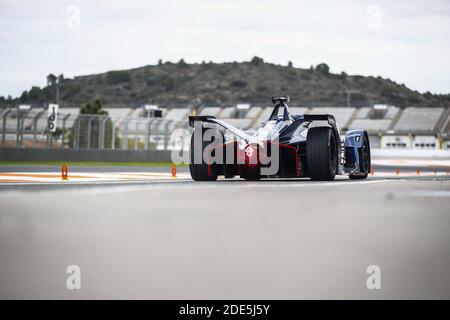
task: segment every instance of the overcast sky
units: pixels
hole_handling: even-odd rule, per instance
[[[450,93],[450,0],[405,0],[385,1],[345,0],[338,1],[264,0],[128,0],[124,1],[102,0],[79,1],[49,0],[0,0],[0,95],[18,96],[33,85],[45,86],[48,73],[63,74],[68,77],[136,67],[157,63],[158,59],[177,61],[182,57],[188,62],[215,61],[247,61],[257,54],[267,61],[285,65],[290,60],[298,67],[305,68],[325,61],[334,73],[345,71],[350,74],[372,75],[389,78],[421,92]]]

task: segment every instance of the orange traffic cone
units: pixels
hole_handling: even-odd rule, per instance
[[[67,181],[69,180],[68,177],[68,167],[65,163],[64,165],[63,163],[61,171],[62,173],[62,179],[63,181]]]
[[[171,168],[171,170],[172,178],[176,178],[176,170],[177,172],[176,166],[174,163]]]

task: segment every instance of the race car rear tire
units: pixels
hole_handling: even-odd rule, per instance
[[[330,181],[334,180],[338,163],[338,151],[335,134],[333,129],[329,127],[313,127],[308,130],[306,147],[308,174],[312,181]]]
[[[350,174],[348,178],[358,180],[362,179],[366,179],[371,169],[370,147],[368,137],[364,134],[363,146],[359,149],[358,150],[361,161],[359,171],[360,169],[360,174]]]
[[[211,142],[203,141],[203,137],[204,129],[202,135],[202,143],[201,147],[202,157],[202,163],[196,164],[194,163],[194,159],[195,141],[194,143],[195,132],[191,135],[190,152],[190,162],[189,167],[191,176],[193,180],[198,181],[213,181],[217,180],[218,176],[217,168],[217,164],[207,164],[203,158],[203,153],[205,149]],[[197,130],[199,129],[194,129]],[[222,136],[223,138],[223,133]]]

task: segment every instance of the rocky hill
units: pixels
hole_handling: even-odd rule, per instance
[[[290,62],[287,66],[265,63],[261,58],[255,57],[251,61],[239,63],[212,63],[188,64],[181,60],[177,63],[166,62],[128,70],[112,71],[106,73],[74,77],[74,79],[64,79],[61,89],[61,106],[66,107],[79,107],[97,98],[101,99],[104,107],[136,107],[149,103],[172,107],[194,104],[205,105],[229,105],[241,102],[247,102],[257,105],[266,105],[270,103],[270,96],[289,94],[292,99],[292,105],[305,106],[347,106],[347,91],[351,91],[351,105],[359,107],[379,103],[405,107],[417,106],[424,107],[450,107],[450,95],[436,95],[429,93],[421,94],[393,81],[379,77],[364,76],[330,73],[328,65],[322,64],[308,69],[294,68]],[[0,107],[9,106],[20,103],[39,105],[55,99],[55,84],[43,88],[33,87],[15,99],[0,97]]]

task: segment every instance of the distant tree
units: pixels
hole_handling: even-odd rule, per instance
[[[45,100],[49,100],[53,98],[58,104],[59,102],[59,95],[60,89],[64,81],[64,77],[62,73],[58,76],[53,75],[55,74],[49,74],[47,77],[47,88],[52,88],[52,90],[50,91],[46,90],[46,88],[43,89],[42,96]],[[50,92],[53,91],[54,89],[54,92]]]
[[[321,73],[326,75],[329,74],[329,66],[327,64],[323,63],[321,63],[316,66],[315,70]]]
[[[27,102],[28,98],[28,93],[25,89],[25,92],[24,90],[19,99],[19,101],[22,103]]]
[[[257,86],[256,90],[260,92],[267,92],[268,89],[267,86],[263,85],[258,85],[260,86]]]
[[[169,91],[174,89],[175,87],[175,81],[172,77],[168,76],[164,76],[161,80],[160,82],[161,86],[165,88],[166,91]]]
[[[64,131],[60,128],[55,128],[57,129],[53,132],[52,133],[53,138],[56,140],[57,140],[62,136],[63,132]]]
[[[47,77],[47,85],[52,87],[53,86],[56,84],[57,77],[55,75],[51,74],[50,73]]]
[[[105,115],[109,114],[106,112],[108,111],[102,110],[102,105],[100,100],[98,99],[96,99],[92,102],[87,103],[85,106],[84,106],[80,108],[80,114],[91,115]]]
[[[293,65],[292,61],[288,61],[288,66],[289,68],[293,68]]]
[[[88,103],[80,108],[80,114],[86,117],[81,117],[67,133],[68,142],[69,148],[74,146],[73,134],[75,131],[79,148],[85,148],[89,145],[90,148],[99,148],[99,138],[102,120],[105,118],[101,117],[88,117],[91,115],[95,116],[102,115],[108,115],[108,112],[102,109],[102,104],[100,99],[96,99],[93,101]],[[111,121],[107,121],[105,124],[105,148],[111,148],[112,136],[113,125]],[[120,146],[120,141],[116,137],[115,144],[116,147]],[[88,133],[89,127],[91,133],[89,142],[88,140]]]
[[[257,65],[256,66],[264,64],[264,62],[263,58],[262,58],[255,56],[251,59],[250,63],[253,65]]]
[[[158,63],[159,66],[163,64],[163,62],[161,58],[160,60],[159,58]]]
[[[297,74],[296,70],[294,68],[290,68],[287,73],[288,77],[293,80],[296,78]]]
[[[340,79],[345,80],[346,80],[348,76],[346,72],[341,72],[339,76]]]
[[[42,91],[39,87],[35,86],[32,86],[32,87],[29,91],[27,96],[29,101],[38,102],[44,102],[45,100],[45,96],[44,96]]]
[[[231,86],[239,88],[243,88],[247,86],[247,82],[240,80],[235,80],[231,82]]]
[[[182,68],[186,67],[187,65],[187,63],[183,60],[185,59],[181,58],[178,63],[178,66]]]
[[[115,85],[113,84],[118,84],[131,81],[131,77],[128,71],[111,71],[107,73],[105,77],[108,84]]]

